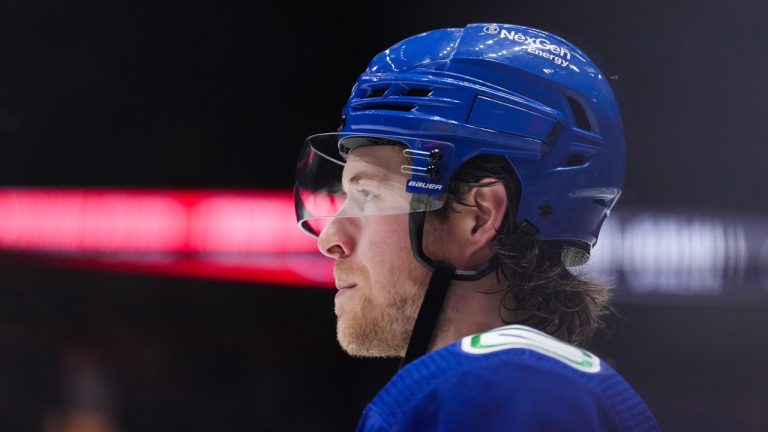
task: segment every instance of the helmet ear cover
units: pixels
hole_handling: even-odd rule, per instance
[[[506,250],[514,248],[525,254],[533,246],[528,243],[534,240],[539,231],[527,220],[520,224],[516,223],[516,214],[519,201],[521,187],[519,178],[506,158],[494,155],[481,154],[472,158],[461,165],[454,174],[448,186],[444,205],[438,209],[431,211],[439,220],[446,221],[450,212],[456,211],[455,206],[468,205],[462,201],[462,197],[473,187],[484,187],[494,185],[497,181],[482,183],[483,179],[492,178],[503,184],[507,193],[509,205],[502,224],[498,229],[499,242],[503,243],[496,248]],[[539,240],[537,247],[538,253],[552,262],[562,262],[567,268],[582,265],[589,259],[589,245],[577,241],[561,240]],[[524,236],[516,235],[522,225],[527,231]],[[505,233],[509,230],[514,239]],[[518,244],[519,248],[512,245]]]

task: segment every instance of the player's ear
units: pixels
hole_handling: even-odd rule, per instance
[[[459,215],[460,234],[465,253],[465,258],[479,258],[478,254],[487,255],[487,248],[495,237],[502,224],[508,205],[508,196],[503,182],[493,178],[484,178],[479,181],[480,184],[491,184],[487,186],[472,187],[462,200],[468,206],[459,205],[460,211]],[[487,258],[483,256],[481,260]]]

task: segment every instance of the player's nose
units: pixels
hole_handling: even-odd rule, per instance
[[[350,229],[354,223],[353,218],[345,218],[333,218],[319,235],[318,240],[318,248],[323,255],[335,259],[348,257],[352,252],[354,247],[355,241]]]

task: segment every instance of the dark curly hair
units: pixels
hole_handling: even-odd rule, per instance
[[[504,323],[529,325],[575,345],[584,346],[596,329],[602,326],[601,316],[609,312],[610,291],[607,285],[575,275],[565,265],[561,257],[561,246],[529,236],[518,235],[515,220],[520,188],[519,180],[507,160],[500,156],[480,155],[464,163],[453,177],[449,186],[445,205],[434,212],[440,222],[446,222],[450,212],[458,211],[456,206],[471,206],[462,199],[471,188],[492,186],[500,182],[504,184],[509,200],[509,205],[502,223],[490,247],[499,263],[495,276],[503,286],[504,294],[499,306],[499,315]],[[479,182],[487,177],[497,180],[483,183]]]

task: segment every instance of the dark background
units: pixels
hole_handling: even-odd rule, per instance
[[[308,134],[333,131],[355,78],[375,54],[407,36],[437,28],[460,27],[470,22],[506,22],[538,27],[566,37],[589,54],[611,80],[624,117],[629,157],[626,188],[619,206],[689,211],[733,210],[763,217],[768,213],[765,124],[768,119],[767,89],[768,6],[761,2],[601,2],[361,2],[349,7],[317,3],[227,4],[220,2],[48,2],[5,1],[0,7],[0,185],[18,186],[290,188],[298,148]],[[395,362],[347,359],[335,344],[332,291],[136,276],[44,268],[7,259],[0,267],[0,430],[58,430],[62,411],[80,407],[103,412],[123,431],[279,430],[322,431],[352,430],[364,404],[397,368]],[[768,426],[768,351],[762,331],[768,327],[767,304],[675,303],[623,303],[590,348],[614,365],[643,395],[666,430],[765,430]],[[74,391],[66,376],[99,375],[90,390]]]

